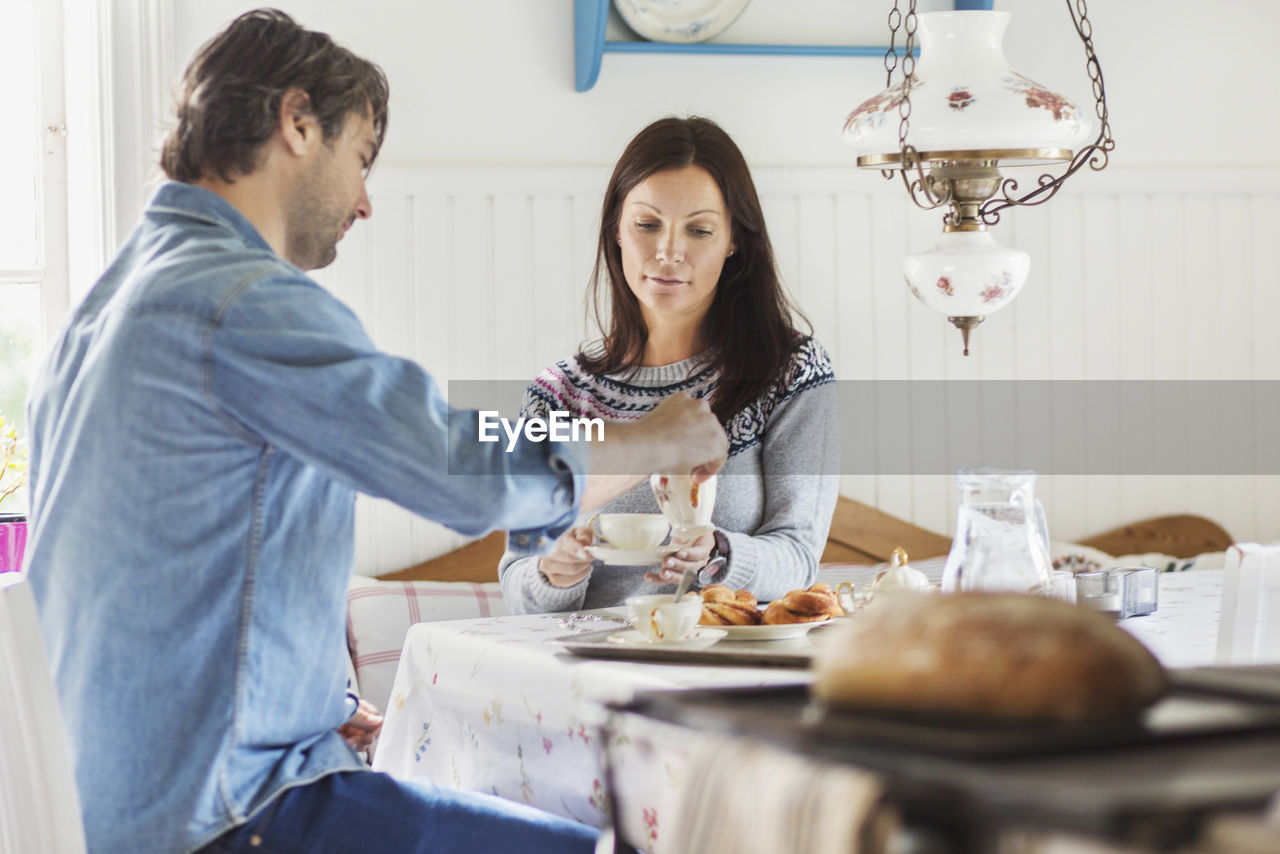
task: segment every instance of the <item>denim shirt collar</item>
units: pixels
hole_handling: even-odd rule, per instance
[[[271,247],[256,228],[232,203],[214,191],[196,185],[173,181],[166,181],[155,191],[145,210],[145,216],[154,217],[158,214],[171,214],[200,220],[227,228],[242,238],[251,247],[263,249],[274,254],[275,250]]]

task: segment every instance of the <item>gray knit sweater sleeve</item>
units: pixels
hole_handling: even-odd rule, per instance
[[[839,417],[836,389],[827,363],[825,381],[797,391],[776,406],[770,416],[761,443],[760,469],[764,485],[763,512],[760,524],[751,531],[724,530],[731,551],[728,570],[718,581],[735,589],[749,589],[761,602],[781,597],[789,591],[808,587],[816,579],[820,556],[824,549],[839,490]],[[718,490],[717,504],[724,493],[731,490]]]

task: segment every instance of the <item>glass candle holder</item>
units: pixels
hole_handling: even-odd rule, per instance
[[[1158,608],[1158,573],[1155,568],[1147,566],[1136,566],[1132,567],[1118,567],[1110,569],[1108,573],[1120,579],[1121,599],[1121,618],[1150,615]]]
[[[1123,603],[1121,585],[1121,576],[1112,574],[1107,569],[1075,573],[1076,600],[1077,604],[1115,615],[1120,616]]]

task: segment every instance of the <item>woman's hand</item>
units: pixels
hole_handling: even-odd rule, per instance
[[[594,542],[594,533],[589,527],[579,526],[570,529],[559,537],[550,553],[539,559],[538,569],[553,587],[566,588],[577,584],[590,575],[592,567],[592,558],[584,548]]]
[[[694,540],[685,542],[673,537],[672,545],[680,546],[679,550],[665,559],[659,571],[647,573],[644,580],[658,584],[673,584],[678,582],[686,570],[696,570],[702,568],[708,561],[711,552],[715,545],[714,532],[708,532]]]
[[[338,733],[343,737],[352,748],[358,752],[366,750],[379,735],[384,719],[375,706],[364,699],[359,699],[356,711],[348,721],[337,729]]]

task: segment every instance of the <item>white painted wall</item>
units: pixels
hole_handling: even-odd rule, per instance
[[[1032,251],[1033,274],[1019,299],[978,328],[974,356],[962,357],[956,332],[907,293],[899,273],[903,252],[934,237],[936,224],[907,207],[898,188],[836,167],[759,167],[755,172],[780,265],[844,380],[1062,380],[1280,379],[1280,339],[1271,330],[1280,302],[1269,260],[1269,236],[1280,230],[1280,174],[1259,188],[1254,173],[1219,171],[1220,192],[1206,193],[1198,175],[1169,169],[1124,179],[1108,173],[1064,195],[1043,211],[1020,212],[1001,226],[1007,241]],[[318,277],[361,316],[383,347],[429,366],[437,380],[503,380],[523,387],[534,368],[564,356],[587,334],[581,311],[584,273],[590,266],[603,169],[596,167],[451,167],[383,168],[371,184],[377,215],[342,241],[339,261]],[[1147,516],[1192,511],[1217,519],[1239,538],[1280,538],[1280,483],[1276,477],[1137,476],[1044,476],[1039,489],[1056,538],[1075,539]],[[882,475],[847,467],[842,492],[934,530],[948,530],[956,512],[948,465],[922,466],[919,460],[937,459],[939,419],[866,383],[849,401],[844,428],[883,442],[906,431],[922,476]],[[1068,450],[1076,437],[1094,437],[1095,447],[1115,447],[1101,438],[1124,426],[1135,451],[1124,461],[1131,471],[1148,451],[1186,448],[1190,411],[1175,406],[1160,418],[1129,394],[1130,421],[1121,422],[1115,385],[1097,384],[1085,404],[1056,410],[1034,442],[1051,448],[1056,467],[1081,458]],[[360,504],[359,552],[363,568],[394,569],[460,542],[457,537],[382,502]],[[1043,404],[1031,402],[981,424],[984,460],[954,455],[954,465],[992,463],[1017,451],[1016,423],[1042,423]],[[953,384],[943,425],[980,424],[971,385]],[[1217,417],[1238,420],[1249,412],[1227,407]],[[1253,463],[1272,448],[1259,436]]]
[[[755,165],[845,165],[851,160],[838,138],[847,111],[885,85],[880,59],[606,54],[596,88],[581,94],[574,92],[572,2],[568,0],[488,0],[479,3],[432,0],[280,0],[279,7],[383,65],[392,83],[391,130],[384,163],[610,165],[636,129],[668,112],[705,114],[723,124]],[[1269,0],[1145,0],[1093,0],[1094,42],[1106,78],[1119,166],[1149,167],[1176,164],[1279,165],[1280,111],[1266,88],[1280,76],[1274,41],[1280,30],[1280,5]],[[888,0],[754,0],[720,40],[884,44]],[[1091,101],[1083,57],[1063,0],[997,0],[995,8],[1013,13],[1005,45],[1010,62],[1023,73],[1084,103]],[[175,54],[181,59],[249,4],[240,0],[174,0]],[[920,0],[920,8],[939,8],[940,0]]]
[[[581,295],[590,266],[599,196],[613,160],[636,130],[664,113],[697,113],[715,118],[734,136],[755,168],[784,275],[846,378],[1190,379],[1278,377],[1280,349],[1272,332],[1280,282],[1265,256],[1270,234],[1280,225],[1280,112],[1265,87],[1280,74],[1269,40],[1280,30],[1280,5],[1264,0],[1229,0],[1213,5],[1176,0],[1156,4],[1097,0],[1089,4],[1118,146],[1107,173],[1077,176],[1070,192],[1045,208],[1009,216],[996,238],[1032,252],[1033,272],[1023,296],[977,331],[977,356],[961,360],[956,332],[905,293],[896,262],[903,251],[931,245],[938,231],[938,215],[915,212],[877,174],[855,172],[838,136],[846,111],[885,85],[880,59],[605,54],[599,82],[588,94],[573,89],[572,3],[567,0],[500,0],[468,3],[310,0],[281,7],[383,65],[392,81],[391,131],[371,184],[377,216],[347,237],[338,262],[319,277],[356,309],[382,347],[417,358],[441,379],[523,379],[574,348],[584,335]],[[1191,511],[1214,517],[1241,539],[1280,539],[1280,485],[1275,478],[1055,478],[1042,485],[1054,538],[1080,537],[1145,515]],[[724,40],[881,44],[889,4],[880,0],[754,0]],[[1090,101],[1082,51],[1058,0],[998,0],[996,8],[1014,12],[1005,47],[1016,69],[1085,103]],[[359,571],[391,571],[454,547],[461,538],[380,502],[361,501]],[[948,477],[846,477],[843,492],[936,530],[950,529],[954,499]],[[174,0],[172,24],[177,64],[249,3],[226,0]],[[484,336],[455,335],[457,321],[486,317]],[[901,414],[876,412],[877,423],[892,430]]]

